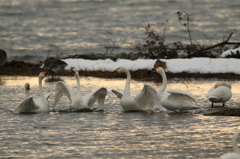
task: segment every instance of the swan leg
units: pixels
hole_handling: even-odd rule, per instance
[[[211,106],[214,107],[214,106],[213,102]]]
[[[225,107],[225,102],[223,102],[222,106]]]

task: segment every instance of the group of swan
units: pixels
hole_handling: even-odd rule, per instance
[[[112,91],[120,100],[120,104],[124,111],[138,111],[152,109],[156,104],[162,112],[166,110],[166,109],[177,112],[196,109],[200,109],[200,107],[196,105],[197,100],[194,96],[182,90],[176,89],[170,89],[165,92],[167,85],[167,78],[164,69],[160,67],[155,68],[153,71],[159,73],[162,77],[162,85],[158,91],[149,85],[145,84],[143,88],[139,94],[135,97],[131,96],[131,91],[130,86],[131,80],[131,76],[129,71],[123,67],[120,67],[113,72],[120,73],[125,73],[127,77],[126,83],[123,92],[114,89]],[[101,111],[104,109],[105,98],[107,94],[107,90],[105,87],[101,87],[87,95],[82,96],[81,90],[79,72],[72,68],[77,84],[77,91],[75,92],[70,89],[64,82],[57,82],[55,92],[55,99],[53,107],[57,105],[63,95],[67,96],[71,103],[68,110],[72,111],[84,109],[91,109],[95,102],[97,101]],[[15,114],[22,113],[28,113],[49,112],[49,104],[47,100],[50,95],[50,93],[44,96],[42,89],[42,80],[45,76],[47,72],[41,72],[39,75],[39,87],[40,99],[34,99],[28,95],[26,98],[14,111]],[[208,98],[212,103],[223,102],[223,106],[226,101],[230,99],[232,94],[231,91],[231,84],[226,82],[216,83],[215,87],[210,89],[207,95]]]
[[[98,89],[83,97],[81,93],[79,73],[74,69],[72,69],[73,72],[76,78],[77,84],[77,91],[73,92],[65,83],[61,82],[57,82],[56,87],[54,106],[57,104],[63,95],[64,94],[68,97],[71,102],[69,109],[69,110],[73,111],[75,110],[88,109],[92,108],[92,107],[96,100],[98,100],[98,103],[101,109],[104,109],[104,104],[105,98],[107,94],[107,90],[104,86]],[[48,98],[50,97],[51,93],[49,93],[45,95],[43,95],[42,85],[42,81],[44,77],[45,77],[47,73],[45,72],[41,72],[38,77],[39,79],[39,90],[40,98],[34,100],[32,96],[29,96],[30,84],[28,83],[25,84],[25,97],[26,99],[21,102],[13,112],[14,114],[25,113],[41,113],[48,112],[50,111],[49,106]]]
[[[167,77],[162,67],[158,67],[153,70],[158,73],[162,76],[162,85],[158,91],[149,85],[145,84],[143,88],[139,94],[135,97],[131,96],[130,84],[131,80],[131,76],[129,71],[123,67],[120,67],[113,72],[121,73],[125,73],[127,76],[125,87],[123,92],[116,90],[111,91],[120,99],[120,103],[124,111],[134,111],[145,110],[153,108],[154,104],[160,103],[159,107],[161,111],[162,110],[168,109],[176,112],[194,109],[200,109],[196,104],[196,98],[190,94],[182,90],[176,89],[170,89],[165,92],[167,84]],[[101,109],[104,109],[104,104],[105,98],[107,94],[107,90],[105,87],[101,87],[98,89],[85,96],[82,96],[80,84],[80,79],[78,71],[72,69],[77,82],[77,91],[73,92],[64,82],[57,82],[56,86],[55,99],[53,106],[56,106],[59,101],[63,95],[66,95],[71,102],[68,110],[75,110],[92,108],[93,104],[98,100],[98,103]],[[13,112],[14,114],[25,113],[36,113],[49,112],[49,104],[48,99],[52,93],[49,93],[43,96],[42,83],[42,79],[46,76],[46,72],[41,72],[38,77],[39,87],[39,91],[40,97],[34,100],[32,96],[29,96],[30,84],[28,83],[25,84],[25,97],[26,99],[21,102]],[[212,88],[211,88],[207,94],[208,99],[213,103],[220,102],[224,105],[226,101],[230,99],[232,94],[231,91],[231,84],[226,82],[216,83],[216,85]],[[237,141],[239,138],[239,133],[235,133],[232,138],[234,152],[225,154],[220,157],[220,159],[240,159],[240,152],[237,145]]]

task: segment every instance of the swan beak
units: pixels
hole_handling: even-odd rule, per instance
[[[153,67],[152,72],[156,72],[157,69],[158,71],[158,68],[154,68]]]
[[[214,86],[214,88],[217,88],[219,86]]]
[[[48,72],[42,72],[42,75],[43,73],[46,77],[47,73]]]
[[[71,69],[71,71],[74,75],[77,71],[75,69]]]
[[[117,69],[113,71],[113,75],[114,74],[118,73],[118,69]]]

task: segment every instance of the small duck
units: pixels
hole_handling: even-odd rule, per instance
[[[52,75],[52,80],[53,78],[53,76],[61,73],[68,64],[65,62],[59,59],[51,57],[50,57],[46,59],[41,67],[41,69],[42,67],[44,71],[51,75]]]

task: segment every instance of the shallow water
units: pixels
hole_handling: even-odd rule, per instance
[[[45,114],[35,114],[13,115],[11,111],[24,99],[23,86],[25,82],[31,83],[31,93],[34,97],[38,96],[37,81],[37,77],[9,77],[1,76],[1,81],[0,90],[1,94],[0,107],[1,120],[0,131],[0,158],[106,158],[138,158],[142,159],[149,158],[172,159],[197,159],[202,158],[215,159],[224,153],[232,151],[232,146],[230,138],[233,133],[240,131],[239,123],[240,117],[206,116],[202,115],[203,113],[217,110],[222,108],[211,108],[209,103],[205,97],[206,91],[217,81],[196,81],[194,80],[184,81],[177,79],[169,81],[168,88],[177,88],[185,90],[194,95],[198,98],[198,104],[203,107],[203,111],[179,114],[170,112],[160,112],[156,108],[154,113],[123,113],[119,101],[110,90],[115,89],[123,90],[125,79],[106,79],[87,77],[81,77],[82,90],[85,93],[89,92],[95,88],[101,86],[107,87],[108,93],[105,110],[103,113],[68,113],[52,112]],[[231,81],[233,90],[233,98],[225,105],[228,107],[238,107],[239,96],[240,94],[238,82]],[[133,81],[131,85],[133,95],[138,93],[145,82],[157,88],[161,85],[151,82],[147,82]],[[51,106],[54,99],[55,83],[45,83],[43,85],[45,93],[52,92],[53,94],[50,99]],[[76,88],[76,80],[72,77],[61,77],[70,87]],[[68,108],[69,102],[64,96],[56,108],[60,109]]]
[[[105,46],[113,46],[113,40],[120,49],[115,49],[113,53],[126,52],[131,52],[132,47],[136,39],[143,40],[144,30],[148,23],[158,32],[162,32],[162,24],[168,19],[166,35],[167,36],[166,43],[181,41],[189,43],[189,38],[186,29],[180,25],[177,17],[175,13],[183,10],[190,14],[191,22],[190,27],[192,35],[192,39],[205,44],[214,44],[223,40],[232,32],[234,33],[230,41],[239,41],[239,25],[240,5],[237,1],[215,0],[163,0],[159,1],[155,0],[120,0],[116,1],[102,0],[12,0],[0,0],[0,14],[1,18],[0,29],[0,37],[1,49],[5,49],[9,56],[9,60],[17,59],[26,61],[37,62],[36,53],[41,60],[45,59],[50,48],[50,55],[55,56],[56,52],[68,55],[87,53],[106,53]],[[112,52],[109,49],[108,53]]]

